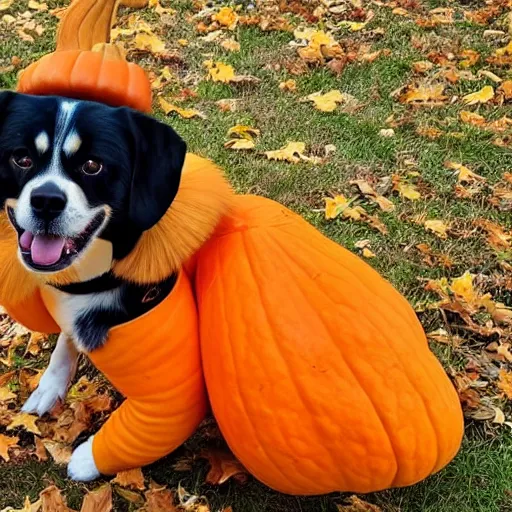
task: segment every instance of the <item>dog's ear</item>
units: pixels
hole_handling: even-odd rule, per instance
[[[179,188],[181,173],[186,153],[186,144],[171,127],[152,118],[134,111],[129,111],[131,130],[134,137],[134,157],[129,204],[129,218],[139,230],[144,231],[154,226],[162,217],[170,206]]]
[[[8,90],[0,90],[0,130],[1,130],[3,122],[4,121],[8,105],[17,95],[18,93]]]
[[[7,198],[13,196],[13,192],[15,189],[15,185],[10,169],[7,168],[0,163],[0,210],[3,209],[5,202]],[[3,126],[7,113],[7,108],[11,101],[13,100],[17,93],[7,90],[0,90],[0,142],[3,136],[2,131]],[[0,144],[0,160],[2,160],[4,155],[4,148],[2,148],[2,144]]]

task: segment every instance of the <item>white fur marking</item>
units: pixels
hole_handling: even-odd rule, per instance
[[[75,347],[65,334],[60,334],[57,344],[52,354],[49,365],[42,377],[37,388],[30,396],[22,408],[22,412],[29,413],[37,413],[40,417],[47,412],[51,411],[59,399],[64,400],[66,396],[68,387],[75,374],[78,354]]]
[[[63,150],[66,156],[70,157],[78,151],[82,143],[82,140],[76,131],[72,130],[66,138],[63,145]]]
[[[100,474],[95,463],[92,448],[94,436],[90,436],[88,440],[77,447],[73,453],[67,469],[68,476],[75,481],[81,481],[85,482],[94,480],[100,476]]]
[[[50,146],[50,140],[48,135],[46,131],[42,131],[36,136],[35,141],[35,145],[37,150],[41,155],[47,152]]]
[[[72,122],[78,103],[70,101],[63,101],[60,105],[57,115],[55,130],[55,135],[53,143],[53,150],[52,159],[50,165],[50,172],[53,174],[60,174],[60,156]]]

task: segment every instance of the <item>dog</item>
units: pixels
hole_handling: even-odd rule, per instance
[[[116,276],[111,269],[112,261],[123,261],[133,250],[143,233],[155,226],[169,208],[178,191],[187,145],[171,127],[150,117],[125,107],[116,108],[93,102],[79,101],[58,97],[38,97],[7,91],[0,93],[0,207],[4,208],[18,238],[18,256],[26,269],[51,287],[59,312],[55,319],[62,331],[48,366],[38,386],[22,408],[23,412],[42,415],[51,410],[59,399],[64,399],[75,372],[79,353],[93,351],[105,343],[110,329],[140,316],[156,306],[171,292],[176,281],[176,272],[154,282],[141,284]],[[75,450],[68,466],[69,477],[86,482],[100,476],[92,456],[91,438]],[[75,269],[73,279],[57,279],[70,269]]]

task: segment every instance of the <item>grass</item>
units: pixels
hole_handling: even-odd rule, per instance
[[[241,52],[229,53],[216,44],[192,44],[182,49],[183,65],[173,70],[183,80],[192,77],[191,86],[199,96],[189,103],[207,114],[207,120],[167,118],[157,110],[156,116],[171,123],[188,143],[190,150],[212,159],[224,169],[238,191],[269,196],[295,209],[332,239],[355,251],[355,242],[367,238],[376,257],[368,262],[386,277],[414,304],[426,298],[421,279],[458,276],[467,270],[477,273],[499,272],[499,260],[511,258],[490,249],[481,233],[469,232],[472,220],[483,217],[510,228],[512,223],[509,213],[492,208],[485,200],[467,201],[453,197],[454,174],[443,166],[446,160],[461,161],[494,185],[510,167],[510,150],[491,144],[492,134],[459,122],[460,104],[413,111],[389,96],[394,90],[414,80],[410,64],[424,59],[429,50],[476,48],[483,56],[473,71],[485,66],[485,58],[499,45],[483,36],[485,28],[462,22],[429,30],[418,27],[413,21],[391,14],[390,10],[371,6],[376,15],[369,28],[385,27],[384,36],[372,40],[363,33],[339,36],[373,44],[372,50],[388,48],[392,52],[368,64],[350,64],[338,78],[324,68],[313,68],[307,73],[293,78],[284,67],[286,59],[295,57],[295,49],[288,44],[294,37],[286,32],[265,32],[253,27],[237,27],[232,35],[241,45]],[[420,512],[512,512],[512,441],[508,428],[496,429],[469,422],[463,447],[454,461],[440,473],[415,486],[370,495],[365,499],[380,506],[385,511]],[[344,498],[341,494],[309,498],[290,497],[274,493],[253,480],[244,486],[230,482],[218,488],[203,484],[207,469],[205,461],[195,461],[192,472],[176,472],[171,466],[181,455],[199,452],[204,441],[196,435],[174,454],[148,468],[146,476],[175,488],[180,483],[190,492],[207,496],[213,512],[232,505],[234,512],[335,511]],[[386,236],[364,224],[340,220],[326,221],[320,212],[325,196],[336,193],[356,195],[349,181],[358,178],[375,180],[396,174],[405,175],[409,169],[419,172],[423,198],[415,203],[393,195],[396,212],[378,214],[389,230]],[[52,481],[57,484],[66,496],[70,506],[78,509],[87,486],[70,482],[61,467],[26,460],[15,465],[0,462],[0,510],[9,505],[21,505],[25,494],[33,498]],[[14,54],[22,59],[23,66],[52,50],[56,20],[44,12],[36,15],[47,31],[32,44],[19,41],[15,34],[3,29],[0,35],[0,66],[7,65]],[[306,163],[295,165],[267,160],[261,152],[278,148],[288,141],[303,141],[315,149],[333,143],[337,150],[329,162],[319,167]],[[311,104],[296,101],[312,92],[337,89],[354,96],[366,106],[353,114],[338,112],[327,114],[314,110]],[[206,81],[202,64],[206,57],[232,64],[239,74],[251,74],[263,80],[257,87],[243,88]],[[262,130],[255,153],[240,153],[223,149],[227,130],[235,124],[249,124]],[[190,3],[169,3],[178,10],[175,22],[159,30],[171,49],[179,38],[197,41],[194,25],[186,21]],[[420,215],[452,222],[469,235],[443,241],[411,220]],[[436,251],[451,255],[455,265],[449,270],[426,266],[413,246],[426,242]],[[459,96],[472,92],[489,83],[485,80],[463,81],[449,87],[451,94]],[[410,115],[410,121],[395,130],[395,137],[387,138],[378,135],[391,114],[397,119]],[[433,347],[445,366],[463,367],[465,362],[446,347]],[[507,106],[482,106],[471,109],[492,120],[507,114]],[[226,98],[241,98],[241,110],[221,113],[214,102]],[[426,125],[442,128],[446,133],[433,141],[417,134],[415,128]],[[427,332],[441,326],[440,314],[432,312],[420,315]],[[11,88],[16,85],[16,70],[0,74],[0,87]],[[297,80],[296,94],[280,92],[277,84],[289,78]],[[115,511],[134,510],[134,506],[116,496]],[[167,97],[179,91],[183,84],[177,82],[164,91]],[[423,40],[426,50],[416,49],[411,43],[411,37]],[[158,71],[157,62],[149,56],[140,62]],[[447,2],[452,7],[468,9],[468,3]],[[159,20],[153,13],[142,12],[153,24]],[[369,213],[378,213],[376,207],[363,203]],[[48,1],[51,8],[63,3],[59,0]],[[511,76],[510,70],[502,69],[499,76]],[[449,136],[449,132],[461,132],[463,137]],[[472,9],[484,6],[483,2],[475,2]],[[433,1],[431,8],[445,4]],[[14,15],[25,9],[17,6]]]

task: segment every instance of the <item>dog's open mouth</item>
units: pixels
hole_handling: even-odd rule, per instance
[[[89,243],[98,232],[102,226],[106,216],[105,211],[99,212],[88,225],[78,236],[71,238],[66,238],[49,234],[35,234],[21,228],[16,222],[14,210],[8,206],[7,211],[10,220],[18,233],[18,240],[22,258],[25,263],[35,270],[46,272],[55,272],[69,267],[78,255],[87,247]]]

